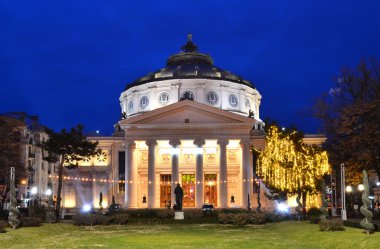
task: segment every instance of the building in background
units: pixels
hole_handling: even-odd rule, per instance
[[[10,112],[8,113],[0,114],[0,120],[4,121],[12,125],[17,131],[17,133],[20,137],[20,152],[21,158],[20,162],[26,170],[26,174],[25,177],[19,180],[16,185],[18,194],[17,198],[22,201],[21,202],[20,206],[25,207],[27,202],[32,199],[38,199],[42,204],[46,204],[49,194],[53,194],[56,189],[56,171],[55,164],[47,162],[44,158],[47,154],[39,145],[48,139],[48,135],[44,132],[44,127],[40,124],[37,116],[30,116],[23,112]],[[0,184],[0,189],[5,190],[5,186]],[[2,175],[2,179],[10,176]]]

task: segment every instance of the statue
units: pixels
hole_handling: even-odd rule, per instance
[[[174,191],[176,204],[175,211],[181,211],[182,209],[182,205],[183,191],[179,183],[177,183],[177,185]]]
[[[249,117],[250,118],[254,118],[254,112],[251,110],[249,110],[248,118]]]

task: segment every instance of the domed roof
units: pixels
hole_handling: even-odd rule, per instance
[[[174,55],[170,56],[166,63],[166,67],[144,76],[127,85],[125,90],[135,86],[151,82],[173,79],[189,79],[196,78],[211,79],[224,80],[246,85],[255,88],[252,83],[226,70],[214,66],[212,58],[208,55],[198,52],[198,48],[192,41],[192,36],[188,34],[188,39],[187,44],[181,47],[182,51]]]

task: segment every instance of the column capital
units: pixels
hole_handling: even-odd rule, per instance
[[[195,138],[193,142],[193,144],[197,146],[198,147],[203,147],[201,146],[205,145],[205,140],[201,138],[197,137],[199,138]]]
[[[241,146],[245,146],[249,147],[250,145],[250,139],[249,139],[245,138],[247,139],[242,139],[240,140],[240,144]]]
[[[217,144],[221,146],[225,146],[229,144],[229,140],[224,138],[220,138],[222,139],[218,139]]]
[[[177,138],[173,138],[169,140],[169,143],[171,146],[176,148],[177,147],[180,145],[181,145],[181,141]]]
[[[135,148],[136,144],[134,141],[127,141],[124,143],[124,147],[127,148]]]
[[[149,147],[157,145],[157,141],[154,139],[148,139],[150,140],[146,140],[145,144]]]

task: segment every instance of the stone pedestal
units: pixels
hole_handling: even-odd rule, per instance
[[[175,211],[175,215],[174,219],[177,220],[184,220],[184,212],[180,211]]]

